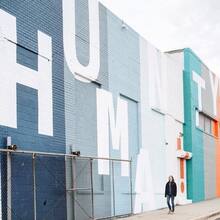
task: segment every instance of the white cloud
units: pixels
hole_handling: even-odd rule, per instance
[[[135,0],[100,0],[104,5],[116,14],[143,36],[157,47],[163,51],[188,47],[192,48],[197,55],[205,62],[210,69],[220,75],[220,48],[219,44],[220,34],[220,0]]]

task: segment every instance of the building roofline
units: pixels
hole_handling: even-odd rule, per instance
[[[163,52],[165,53],[169,53],[169,54],[183,52],[184,51],[184,47],[183,49],[178,49],[167,51]]]
[[[183,48],[181,49],[172,50],[168,51],[167,51],[163,53],[171,54],[176,53],[180,53],[186,51],[184,52],[188,52],[190,53],[198,59],[204,66],[214,74],[217,76],[219,76],[209,68],[208,65],[206,65],[202,59],[190,48]]]

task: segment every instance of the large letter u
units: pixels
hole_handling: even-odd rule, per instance
[[[93,81],[97,79],[99,73],[100,65],[100,44],[99,21],[99,4],[97,0],[88,0],[89,14],[89,43],[90,41],[89,49],[90,53],[89,64],[86,66],[82,65],[79,61],[76,54],[76,35],[75,12],[75,0],[63,0],[63,23],[64,45],[64,52],[65,58],[69,68],[76,78],[82,81],[87,82]]]

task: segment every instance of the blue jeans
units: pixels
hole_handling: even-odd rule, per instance
[[[169,208],[170,211],[174,212],[174,207],[175,209],[174,204],[174,196],[170,195],[167,195],[167,204]],[[170,203],[170,199],[171,201],[171,206]]]

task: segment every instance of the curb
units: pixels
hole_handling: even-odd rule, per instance
[[[202,215],[204,216],[197,217],[191,220],[206,220],[212,217],[214,217],[218,215],[220,215],[220,211],[217,211],[213,212],[207,215]]]

